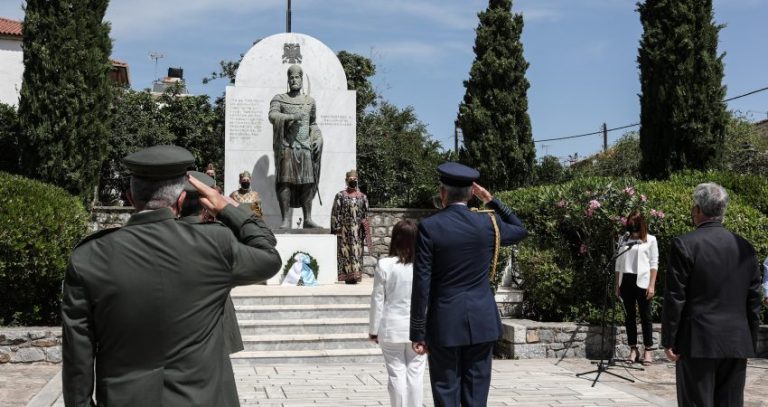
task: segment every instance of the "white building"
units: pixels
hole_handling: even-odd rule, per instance
[[[0,17],[0,103],[18,106],[19,97],[22,84],[24,67],[23,62],[22,39],[22,22]],[[128,64],[122,61],[112,60],[112,69],[109,76],[115,84],[127,88],[131,87],[128,72]]]
[[[24,68],[23,63],[22,40],[22,26],[21,22],[0,17],[0,103],[9,104],[17,107],[21,87]]]

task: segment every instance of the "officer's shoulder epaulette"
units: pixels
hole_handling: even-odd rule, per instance
[[[93,233],[83,238],[75,247],[79,247],[88,242],[102,237],[107,235],[120,229],[120,227],[110,228],[101,230]]]

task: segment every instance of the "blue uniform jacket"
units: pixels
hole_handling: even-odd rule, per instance
[[[410,339],[415,342],[424,341],[429,345],[453,347],[495,341],[501,336],[501,322],[489,281],[489,269],[493,254],[495,235],[489,214],[472,212],[467,206],[454,204],[425,219],[419,224],[414,269],[411,310]],[[502,203],[494,198],[487,206],[495,210],[502,246],[511,245],[525,238],[527,233],[520,220]]]

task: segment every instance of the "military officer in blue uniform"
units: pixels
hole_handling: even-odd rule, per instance
[[[475,195],[495,212],[500,244],[504,246],[519,242],[527,236],[527,231],[510,209],[475,182],[479,177],[479,171],[458,163],[448,162],[437,167],[440,178],[440,196],[444,209],[419,223],[415,261],[411,307],[410,337],[414,350],[419,354],[427,353],[433,397],[435,406],[486,406],[490,383],[493,346],[502,333],[500,317],[489,282],[489,272],[496,240],[496,232],[490,216],[486,213],[473,212],[466,204]]]
[[[66,406],[161,406],[239,406],[230,360],[225,355],[225,342],[222,318],[227,297],[232,287],[260,282],[275,275],[282,265],[274,235],[262,222],[230,204],[216,191],[193,178],[188,181],[198,190],[200,203],[221,222],[202,225],[183,222],[177,219],[186,196],[183,190],[187,168],[195,162],[190,151],[174,146],[156,146],[128,155],[123,161],[132,172],[130,199],[137,211],[124,227],[100,232],[87,238],[74,249],[65,275],[62,304],[63,397]]]

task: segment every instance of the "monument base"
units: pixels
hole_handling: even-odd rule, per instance
[[[322,285],[335,284],[337,280],[337,236],[326,233],[322,234],[290,233],[285,233],[275,230],[275,236],[277,240],[276,248],[282,259],[283,265],[279,273],[266,282],[269,285],[279,285],[283,276],[283,270],[293,254],[298,251],[306,252],[317,261],[319,269],[317,280],[318,284]],[[313,288],[309,287],[305,288],[309,290]]]

